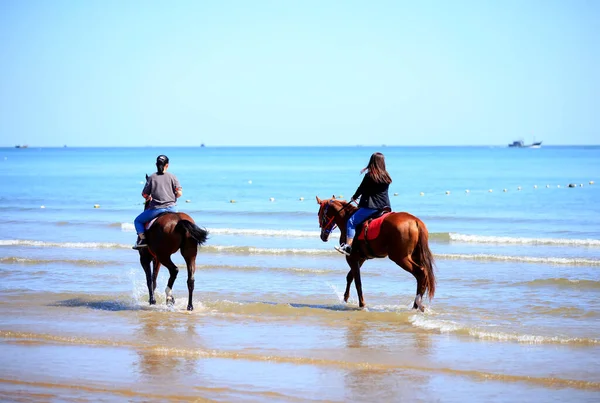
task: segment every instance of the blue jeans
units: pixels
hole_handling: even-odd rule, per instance
[[[378,209],[373,209],[361,207],[357,210],[347,222],[347,238],[354,238],[355,234],[355,228],[365,220],[371,215],[375,213]]]
[[[135,229],[138,235],[144,233],[145,229],[144,227],[146,223],[150,221],[159,215],[164,212],[176,212],[175,206],[171,206],[166,208],[161,208],[151,209],[145,210],[141,213],[135,218],[134,223]]]

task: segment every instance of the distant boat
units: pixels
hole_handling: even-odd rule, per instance
[[[16,145],[15,148],[28,148],[28,145]]]
[[[530,145],[526,145],[523,140],[517,140],[508,145],[508,147],[519,148],[541,148],[542,141],[538,142],[534,142]]]

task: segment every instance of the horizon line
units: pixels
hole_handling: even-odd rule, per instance
[[[0,149],[29,149],[52,148],[146,148],[257,148],[261,147],[284,148],[299,148],[304,147],[309,148],[351,148],[374,147],[392,148],[405,147],[419,148],[430,147],[444,148],[469,147],[518,148],[535,148],[530,146],[518,147],[509,147],[508,145],[490,144],[474,144],[452,145],[398,145],[376,144],[338,145],[215,145],[209,146],[203,145],[153,145],[131,146],[107,145],[79,145],[71,146],[65,145],[61,146],[55,145],[45,146],[25,145],[20,145],[6,146],[0,145]],[[598,147],[600,144],[558,144],[544,145],[538,148],[557,147]]]

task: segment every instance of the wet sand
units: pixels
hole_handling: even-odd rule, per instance
[[[180,298],[174,308],[168,308],[161,304],[150,307],[125,295],[91,295],[56,293],[21,293],[12,291],[0,296],[0,392],[7,401],[196,401],[201,400],[234,401],[537,401],[542,396],[544,401],[593,401],[599,394],[597,347],[581,349],[580,353],[557,343],[546,358],[540,352],[549,347],[514,343],[478,342],[416,328],[410,323],[415,311],[367,312],[336,304],[311,304],[259,303],[251,304],[198,302],[194,313],[184,311],[185,298]],[[562,353],[565,359],[559,368],[555,364]]]

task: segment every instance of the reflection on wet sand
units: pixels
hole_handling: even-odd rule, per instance
[[[347,370],[344,379],[346,400],[387,401],[400,401],[419,400],[423,398],[424,387],[428,382],[429,377],[418,372],[399,369],[360,368]],[[369,341],[377,338],[376,333],[384,331],[379,327],[375,327],[362,321],[350,322],[345,330],[346,338],[346,348],[359,351],[365,362],[381,357],[382,351],[378,345]],[[409,343],[403,342],[403,351],[391,353],[384,359],[388,364],[402,366],[408,356],[413,358],[409,361],[417,360],[417,362],[408,362],[409,366],[418,366],[424,361],[429,361],[430,334],[396,333],[398,337],[406,338]],[[401,353],[401,363],[393,359]]]
[[[194,344],[201,344],[201,340],[198,334],[192,317],[187,315],[182,318],[167,318],[164,314],[155,312],[144,312],[137,315],[138,325],[135,330],[141,343],[149,348],[137,349],[138,359],[135,364],[140,374],[159,377],[162,382],[176,381],[183,373],[193,373],[198,357],[172,354],[168,346],[192,348]],[[177,345],[177,341],[182,341],[181,345]]]

